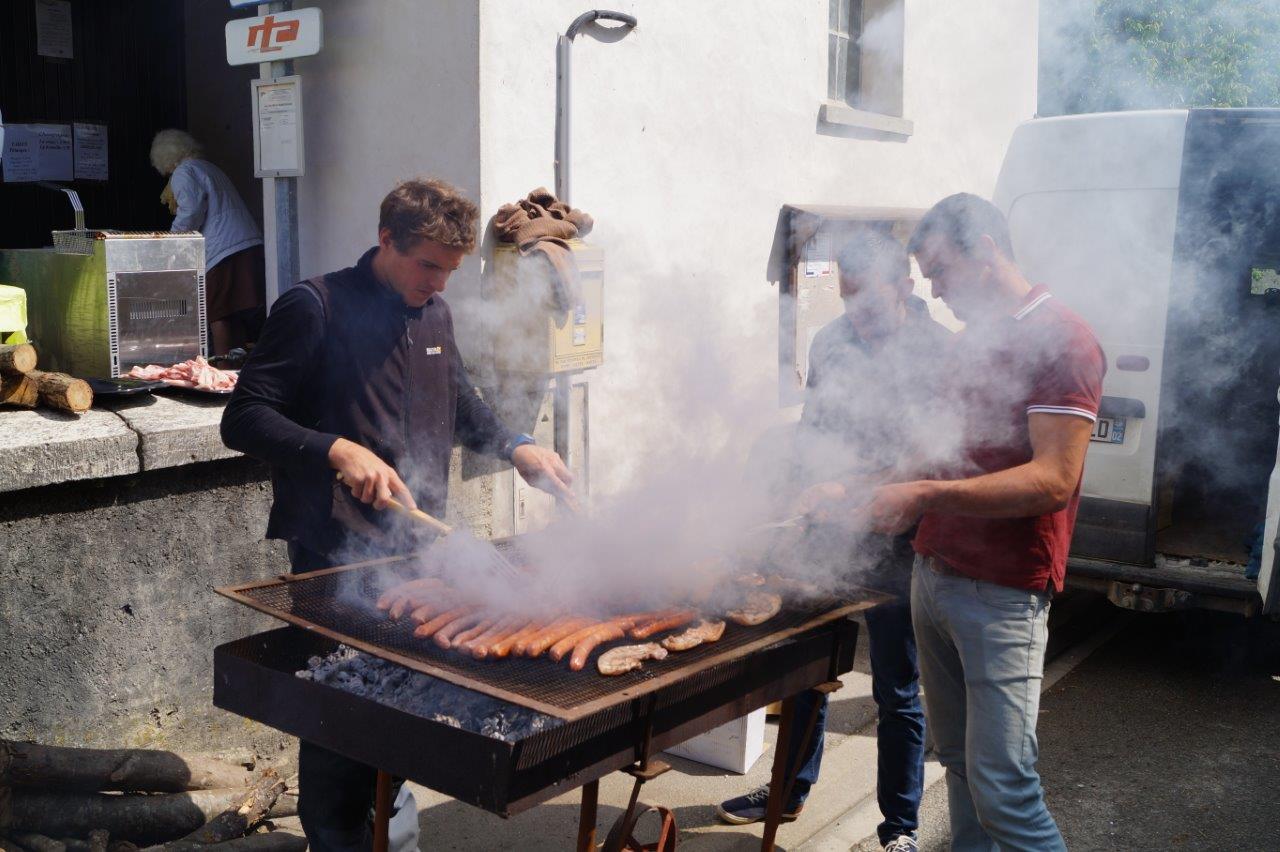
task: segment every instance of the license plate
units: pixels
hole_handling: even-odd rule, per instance
[[[1126,418],[1120,417],[1115,418],[1099,417],[1095,423],[1090,437],[1090,441],[1106,443],[1119,444],[1124,442],[1126,423]]]

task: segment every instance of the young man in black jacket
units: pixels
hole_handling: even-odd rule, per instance
[[[294,286],[278,298],[222,418],[221,432],[225,445],[270,463],[274,495],[266,535],[287,541],[294,573],[328,567],[353,558],[401,553],[405,544],[385,507],[390,497],[442,517],[447,495],[449,459],[455,439],[470,449],[509,460],[526,480],[573,505],[572,478],[559,455],[506,428],[472,386],[455,343],[450,309],[441,296],[450,275],[475,247],[477,208],[450,185],[436,180],[409,180],[398,185],[381,203],[377,246],[365,252],[356,265]],[[304,741],[300,748],[300,815],[313,852],[353,852],[370,849],[375,770]],[[399,790],[392,822],[392,850],[416,849],[416,810],[407,789]]]

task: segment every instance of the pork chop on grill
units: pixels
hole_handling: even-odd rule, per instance
[[[744,602],[741,606],[726,613],[727,618],[737,624],[745,626],[753,626],[761,624],[776,615],[781,610],[782,600],[780,595],[762,591],[752,591],[746,597]]]
[[[680,633],[668,636],[661,640],[661,645],[668,651],[682,651],[690,649],[705,642],[715,642],[722,636],[726,626],[725,621],[721,620],[702,620],[697,624]]]
[[[661,660],[667,656],[667,650],[657,643],[644,643],[613,648],[601,655],[597,662],[598,670],[602,675],[615,676],[640,668],[645,660]]]

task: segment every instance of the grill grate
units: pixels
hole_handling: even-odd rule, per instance
[[[710,669],[737,655],[741,656],[807,628],[816,627],[858,608],[849,600],[830,598],[785,607],[776,617],[755,628],[729,624],[721,640],[668,656],[665,660],[647,662],[644,668],[616,677],[604,677],[595,672],[595,658],[606,649],[634,640],[622,640],[599,647],[585,669],[576,673],[546,657],[481,661],[439,648],[434,642],[413,637],[414,623],[407,619],[391,621],[372,604],[380,590],[399,577],[395,562],[381,561],[220,590],[224,595],[289,622],[315,630],[347,644],[463,686],[568,720],[640,696],[668,683],[673,674],[684,677],[699,669]]]

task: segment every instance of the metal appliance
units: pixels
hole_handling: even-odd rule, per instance
[[[23,287],[27,294],[28,334],[40,352],[42,367],[86,378],[115,378],[136,365],[177,363],[207,354],[205,302],[205,240],[199,233],[133,232],[76,229],[53,232],[53,248],[0,251],[0,279]]]

